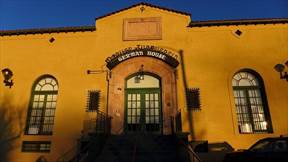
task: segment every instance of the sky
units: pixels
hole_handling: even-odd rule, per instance
[[[95,25],[95,18],[105,15],[111,12],[119,10],[141,2],[144,2],[163,7],[186,12],[191,13],[192,17],[191,16],[192,21],[221,20],[246,19],[271,18],[288,18],[288,0],[0,0],[0,30],[30,29],[41,28],[47,28],[62,27]]]

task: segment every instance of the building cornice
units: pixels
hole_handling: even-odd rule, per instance
[[[248,19],[230,20],[220,20],[202,21],[191,21],[188,27],[201,27],[218,26],[223,26],[240,25],[250,25],[267,24],[283,24],[288,23],[288,18],[269,18],[265,19]]]
[[[37,34],[55,33],[59,33],[76,32],[82,32],[91,31],[91,32],[96,30],[95,26],[79,26],[77,27],[68,27],[50,28],[45,28],[33,29],[15,30],[0,30],[0,36],[5,36],[20,35]]]

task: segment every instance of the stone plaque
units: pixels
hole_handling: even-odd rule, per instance
[[[134,18],[124,19],[123,30],[123,40],[153,40],[162,39],[161,20],[161,18],[159,17],[151,17],[147,18]]]

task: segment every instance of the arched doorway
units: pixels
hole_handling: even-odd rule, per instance
[[[161,78],[153,73],[145,73],[140,75],[139,73],[134,73],[126,78],[125,91],[125,132],[129,133],[134,132],[160,133],[162,133],[162,115]]]
[[[107,66],[110,70],[110,74],[108,78],[107,107],[107,113],[112,117],[111,126],[111,134],[121,134],[129,130],[128,128],[128,118],[127,116],[128,112],[127,108],[128,100],[128,92],[135,94],[135,98],[140,95],[139,101],[136,99],[136,107],[137,105],[137,100],[140,104],[140,115],[138,120],[142,122],[136,126],[129,126],[137,128],[131,128],[130,132],[134,130],[141,130],[155,133],[168,134],[172,134],[171,116],[174,116],[178,109],[177,98],[177,76],[176,78],[178,61],[167,54],[160,51],[157,51],[150,49],[135,48],[135,49],[111,56],[111,58],[106,58]],[[152,94],[153,87],[157,89],[159,100],[159,124],[155,123],[153,124],[157,126],[148,126],[148,121],[146,125],[146,114],[141,113],[141,107],[145,103],[145,99],[141,98],[141,94],[145,94],[144,89],[149,89]],[[150,86],[144,87],[144,82],[140,81],[140,83],[135,84],[135,77],[140,71],[141,68],[144,73],[144,81],[147,81],[149,77],[156,78],[159,83],[157,87]],[[137,117],[130,115],[130,124],[132,124],[132,120],[136,121]],[[127,86],[127,81],[133,83],[135,87]],[[151,98],[156,98],[153,94]],[[155,121],[156,116],[153,120]],[[132,101],[132,94],[131,99]]]

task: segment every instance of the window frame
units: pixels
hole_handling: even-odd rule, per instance
[[[51,135],[53,134],[53,127],[55,123],[55,116],[57,104],[57,100],[59,87],[58,80],[57,82],[56,78],[51,75],[43,75],[36,79],[32,87],[31,93],[28,110],[27,113],[26,123],[24,135]],[[42,79],[51,79],[55,81],[57,88],[57,90],[36,90],[37,85],[39,84]],[[44,95],[43,106],[40,110],[41,110],[41,115],[38,115],[32,116],[32,111],[38,108],[33,108],[33,103],[34,105],[35,101],[34,99],[36,95]],[[29,129],[33,126],[32,125],[30,122],[32,117],[36,117],[35,118],[39,117],[40,118],[40,122],[41,123],[37,124],[38,132],[34,134],[35,133],[29,133]],[[54,101],[53,99],[50,101],[52,105],[52,102],[55,102],[55,106],[56,107],[53,107],[47,108],[47,102],[48,95],[52,95],[52,98],[56,95],[56,100]],[[54,114],[51,116],[46,116],[45,113],[47,109],[49,109],[54,110]],[[50,121],[52,123],[45,124],[45,117],[53,117],[52,122]],[[50,125],[52,128],[51,127],[51,132],[45,132],[43,128],[46,125]],[[45,82],[42,87],[46,84]],[[38,102],[40,101],[39,99]]]
[[[22,143],[21,152],[31,153],[35,152],[48,153],[51,151],[51,145],[52,145],[51,141],[23,141]],[[48,148],[50,149],[41,149],[41,145],[46,145],[50,146]],[[32,147],[28,147],[26,146],[25,148],[25,145],[35,145]],[[35,149],[30,149],[33,148]]]
[[[235,73],[232,78],[232,83],[233,97],[236,116],[238,131],[241,134],[248,134],[267,133],[273,133],[272,123],[269,110],[268,103],[265,90],[264,83],[261,76],[257,73],[255,71],[248,69],[244,69],[246,70],[241,70]],[[244,94],[243,98],[245,98],[248,112],[247,113],[249,117],[249,124],[251,124],[251,132],[247,132],[241,131],[240,124],[242,124],[242,126],[245,120],[239,121],[238,119],[239,117],[237,105],[235,101],[235,100],[239,99],[239,96],[236,96],[235,93],[237,91],[244,91],[245,94]],[[261,100],[261,105],[263,108],[263,112],[265,119],[267,123],[267,128],[264,130],[259,130],[255,129],[255,119],[253,116],[252,108],[250,100],[254,98],[260,98]],[[235,86],[233,85],[233,81],[234,77],[240,73],[242,72],[243,73],[247,73],[253,76],[255,80],[258,85],[244,86],[237,85]],[[249,96],[249,90],[258,91],[260,96]],[[240,80],[243,79],[249,79],[247,78],[240,78]],[[244,105],[240,104],[241,108]],[[257,105],[257,109],[258,107],[260,105]],[[259,112],[256,114],[260,114]]]

